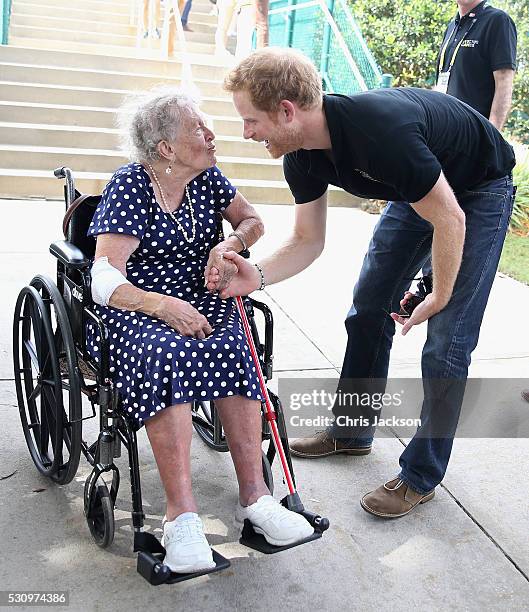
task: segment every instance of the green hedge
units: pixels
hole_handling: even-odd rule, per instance
[[[513,172],[514,183],[517,185],[517,192],[510,227],[512,231],[525,237],[529,237],[529,151],[526,151],[525,159],[522,159],[521,153],[517,152],[518,163]]]

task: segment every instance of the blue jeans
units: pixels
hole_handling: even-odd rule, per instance
[[[181,21],[182,25],[187,25],[188,20],[190,11],[191,11],[192,5],[192,0],[187,0],[181,15]]]
[[[465,382],[472,353],[477,344],[483,315],[498,265],[513,206],[514,196],[511,176],[481,184],[474,189],[455,194],[466,217],[466,235],[461,266],[450,301],[444,309],[428,320],[427,339],[423,348],[421,361],[424,393],[420,427],[400,457],[400,478],[421,495],[430,491],[441,482],[447,469],[462,402]],[[418,215],[407,202],[389,202],[376,227],[354,291],[353,302],[345,323],[348,335],[348,341],[338,388],[350,388],[357,383],[364,386],[369,379],[377,379],[384,387],[387,377],[395,324],[386,312],[399,311],[399,302],[414,277],[430,256],[433,229],[431,224]],[[437,431],[435,424],[437,415],[447,416],[446,398],[441,398],[430,389],[434,380],[446,380],[451,389],[448,433],[442,437],[429,437],[428,431]],[[330,433],[351,446],[369,446],[373,440],[374,428],[361,429],[339,427],[335,422]],[[335,418],[348,412],[346,408],[335,405],[333,411]]]

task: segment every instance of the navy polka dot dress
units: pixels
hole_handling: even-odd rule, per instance
[[[261,396],[256,369],[243,333],[240,319],[233,299],[223,300],[204,289],[203,272],[216,236],[216,213],[228,207],[235,195],[235,189],[217,167],[209,168],[188,184],[196,223],[196,236],[192,244],[185,241],[181,231],[171,217],[157,203],[150,178],[143,166],[136,162],[119,168],[106,187],[89,229],[89,236],[106,233],[127,234],[139,238],[140,244],[127,263],[127,279],[140,289],[169,295],[187,301],[205,316],[214,332],[204,340],[183,336],[164,322],[141,313],[95,305],[95,310],[108,328],[110,339],[110,370],[116,387],[122,397],[123,408],[137,430],[151,416],[171,405],[199,400],[205,401],[235,395],[261,401]],[[184,201],[174,213],[189,237],[193,234],[190,213],[184,194]],[[87,324],[87,348],[92,357],[98,359],[99,337],[94,325]]]

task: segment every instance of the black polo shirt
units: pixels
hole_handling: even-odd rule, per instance
[[[361,197],[412,202],[416,202],[428,194],[437,181],[442,170],[453,190],[457,193],[493,179],[508,175],[516,163],[513,149],[490,122],[477,112],[455,98],[435,91],[412,88],[374,89],[351,96],[333,94],[324,96],[323,105],[332,145],[332,159],[322,150],[300,150],[284,155],[283,165],[285,177],[298,204],[313,201],[322,195],[330,183]]]
[[[448,26],[444,36],[437,62],[437,78],[440,70],[446,71],[450,65],[454,52],[463,38],[455,58],[448,85],[447,93],[467,103],[488,118],[490,113],[495,90],[494,71],[507,68],[516,70],[516,60],[517,31],[513,20],[503,11],[490,6],[484,1],[461,18],[458,13]],[[439,66],[443,49],[450,40],[445,52],[443,66]]]

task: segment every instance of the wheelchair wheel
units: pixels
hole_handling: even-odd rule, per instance
[[[265,452],[263,450],[262,454],[262,458],[263,476],[265,483],[270,491],[270,494],[273,495],[274,488],[274,484],[273,475],[270,463]]]
[[[97,545],[102,548],[107,548],[112,544],[114,537],[115,529],[114,512],[112,500],[106,483],[99,477],[90,495],[91,483],[92,479],[88,478],[85,484],[85,514],[88,526],[93,539]]]
[[[51,279],[37,275],[20,293],[15,308],[13,333],[14,373],[20,416],[25,438],[32,458],[39,472],[61,485],[72,481],[77,470],[80,458],[82,421],[81,394],[76,354],[67,313],[61,294]],[[62,363],[64,372],[60,373]]]
[[[192,411],[193,425],[197,433],[207,446],[219,452],[228,452],[229,448],[225,438],[222,432],[221,426],[217,411],[212,401],[195,401],[192,406]]]

